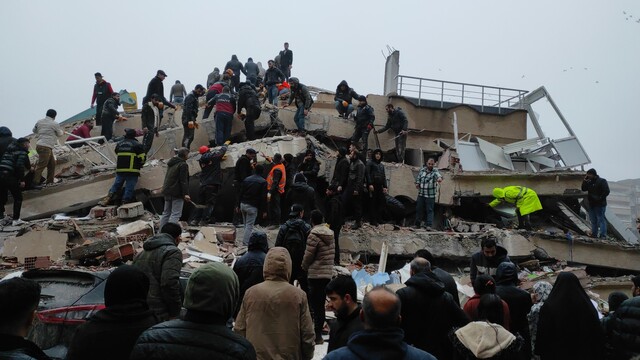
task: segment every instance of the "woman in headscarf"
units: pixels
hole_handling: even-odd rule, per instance
[[[532,300],[534,304],[531,309],[527,317],[528,320],[531,338],[531,348],[534,353],[535,350],[536,335],[540,309],[547,299],[552,289],[552,285],[545,281],[540,281],[533,285]],[[534,359],[539,359],[539,356],[533,355]]]
[[[540,309],[536,335],[535,352],[542,360],[565,359],[571,359],[594,360],[603,358],[604,338],[596,310],[575,274],[568,272],[561,272],[558,276],[549,296]]]

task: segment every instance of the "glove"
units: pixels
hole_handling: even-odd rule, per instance
[[[188,123],[188,127],[189,129],[193,129],[194,127],[195,126],[193,121],[189,121]]]
[[[342,104],[344,107],[348,107],[348,102],[347,101],[343,101]]]
[[[224,142],[224,145],[230,145],[231,141],[232,140],[228,140]]]

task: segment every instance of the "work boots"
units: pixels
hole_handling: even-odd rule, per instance
[[[115,193],[109,193],[106,197],[102,199],[99,203],[100,206],[106,206],[113,205],[113,201],[114,199]]]

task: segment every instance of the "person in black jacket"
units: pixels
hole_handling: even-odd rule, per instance
[[[368,147],[368,137],[370,132],[373,128],[373,125],[375,120],[374,109],[368,104],[365,96],[361,95],[358,97],[359,102],[355,117],[355,125],[354,132],[350,140],[352,144],[362,143],[362,152],[365,159],[367,157]]]
[[[120,93],[114,92],[109,99],[107,99],[103,106],[102,113],[102,120],[101,135],[105,137],[107,141],[112,139],[113,135],[113,123],[117,120],[123,120],[124,118],[119,113],[118,108],[120,105]]]
[[[275,106],[277,105],[279,91],[278,90],[278,85],[285,81],[285,76],[281,70],[275,66],[275,62],[272,60],[268,60],[268,67],[265,73],[264,84],[267,89],[268,93],[268,99],[269,103]]]
[[[199,178],[200,182],[199,195],[200,201],[206,205],[206,209],[195,209],[194,214],[188,224],[194,226],[206,226],[211,223],[215,223],[214,213],[216,206],[218,193],[223,181],[223,175],[221,167],[221,162],[227,150],[227,144],[217,148],[211,149],[204,144],[199,150],[201,155],[199,162],[201,170]]]
[[[504,247],[498,245],[495,236],[490,236],[481,240],[481,250],[472,255],[470,265],[470,279],[472,284],[475,280],[476,276],[480,274],[485,274],[494,276],[500,263],[505,262],[510,262],[507,251]]]
[[[606,199],[610,192],[607,180],[606,179],[599,177],[595,169],[591,168],[587,172],[581,186],[582,191],[588,191],[588,207],[589,219],[591,223],[591,236],[594,237],[606,238],[607,234],[607,222],[605,215],[607,203]]]
[[[399,107],[395,108],[393,104],[387,104],[385,108],[388,114],[388,119],[386,125],[381,129],[375,132],[377,133],[381,133],[386,131],[391,128],[396,136],[394,137],[395,143],[395,151],[397,160],[400,164],[404,162],[404,155],[406,146],[406,142],[408,130],[408,120],[403,110]]]
[[[336,89],[336,93],[334,97],[335,107],[338,112],[340,117],[346,118],[353,112],[354,108],[352,104],[353,99],[358,99],[359,95],[351,88],[349,86],[346,80],[342,80]]]
[[[231,60],[226,63],[224,71],[230,69],[233,71],[233,75],[231,78],[231,86],[234,90],[234,92],[238,92],[239,88],[240,78],[241,71],[246,77],[247,73],[243,65],[238,59],[235,54],[231,56]]]
[[[198,98],[204,95],[205,91],[204,87],[202,85],[198,84],[191,93],[188,94],[184,101],[184,107],[182,115],[182,122],[184,129],[182,144],[182,146],[189,149],[195,134],[195,130],[198,126],[196,122],[199,107],[198,104]]]
[[[185,297],[183,305],[186,311],[182,317],[156,325],[142,333],[133,349],[130,359],[135,360],[151,359],[176,360],[233,359],[256,360],[256,353],[254,347],[245,338],[232,332],[226,325],[228,320],[233,316],[238,302],[239,290],[238,278],[230,267],[222,263],[209,263],[197,269],[189,278],[185,292]]]
[[[531,343],[529,329],[529,325],[527,316],[533,305],[530,294],[528,292],[517,287],[519,280],[516,265],[510,262],[503,262],[498,267],[496,273],[496,294],[509,305],[510,320],[509,329],[514,335],[519,334],[525,341],[522,351],[529,359],[531,355]]]
[[[83,324],[78,327],[71,342],[67,355],[66,360],[100,359],[128,359],[136,341],[142,332],[159,322],[159,320],[147,305],[147,297],[149,289],[149,279],[145,273],[132,265],[122,265],[111,272],[106,281],[104,293],[105,308],[94,314]]]
[[[23,360],[51,360],[36,344],[29,340],[25,339],[36,315],[41,293],[41,285],[35,281],[25,278],[18,277],[0,281],[0,317],[2,320],[0,323],[0,359]]]
[[[604,331],[610,341],[610,345],[613,355],[612,359],[629,359],[640,354],[640,276],[636,276],[632,278],[632,298],[624,301],[620,305],[616,311],[612,314],[610,319],[604,325]]]
[[[296,112],[294,116],[294,121],[301,135],[305,135],[305,119],[309,112],[314,102],[306,85],[300,83],[297,77],[292,77],[288,80],[291,88],[291,94],[287,103],[284,107],[290,106],[294,101],[297,108]]]
[[[250,141],[255,139],[255,122],[260,116],[261,112],[261,108],[257,93],[254,87],[250,81],[240,84],[239,94],[237,104],[237,113],[244,122],[245,128],[246,139]],[[242,108],[246,109],[246,114],[242,116],[241,112]]]
[[[410,277],[405,283],[406,287],[396,291],[401,301],[402,327],[405,333],[405,341],[409,344],[432,354],[439,359],[449,359],[452,355],[452,347],[448,339],[448,334],[453,328],[465,326],[469,321],[466,315],[454,301],[450,294],[445,291],[444,284],[431,272],[429,262],[425,259],[418,257],[411,261]]]
[[[94,75],[96,82],[94,85],[91,104],[92,109],[95,101],[96,105],[95,119],[98,126],[102,125],[101,115],[102,115],[103,106],[107,99],[109,99],[113,92],[114,92],[110,83],[104,80],[102,75],[100,72],[96,72]]]
[[[240,187],[242,181],[253,173],[253,168],[256,163],[256,152],[253,148],[248,148],[243,156],[242,154],[235,164],[234,171],[234,175],[233,188],[235,189],[237,206],[234,214],[233,223],[234,225],[238,225],[240,223],[242,216],[241,216],[239,199]],[[262,175],[261,173],[258,175]]]
[[[152,94],[149,102],[143,104],[141,114],[142,129],[144,133],[143,140],[143,147],[146,155],[148,154],[152,146],[154,138],[159,136],[158,129],[160,122],[160,100],[158,94]]]
[[[309,148],[305,153],[305,155],[302,163],[299,164],[298,168],[298,172],[302,173],[306,179],[308,184],[314,189],[318,188],[317,187],[317,181],[320,168],[320,162],[316,158],[315,152]]]
[[[243,245],[248,245],[253,229],[255,223],[258,216],[262,214],[262,218],[266,218],[267,198],[267,182],[262,176],[264,168],[259,164],[255,166],[253,175],[249,176],[242,180],[239,186],[238,202],[236,208],[236,214],[241,212],[244,224]]]
[[[279,51],[280,63],[280,69],[285,76],[286,80],[290,80],[289,79],[291,75],[291,71],[293,60],[293,52],[289,48],[288,42],[284,42],[284,50]]]
[[[303,221],[309,222],[311,211],[316,209],[315,198],[315,193],[313,188],[307,184],[307,180],[301,172],[294,175],[294,182],[286,193],[286,200],[287,208],[290,208],[294,204],[301,204],[304,209]]]
[[[457,305],[460,306],[459,296],[455,279],[446,271],[440,268],[435,265],[435,259],[429,251],[425,249],[421,249],[415,253],[414,258],[418,257],[426,259],[430,263],[431,271],[444,285],[445,290],[451,295]]]
[[[280,226],[276,239],[275,247],[284,247],[288,250],[291,257],[292,263],[291,275],[289,281],[292,285],[296,279],[300,284],[301,289],[308,293],[308,289],[307,274],[303,271],[301,266],[304,253],[306,249],[306,240],[311,230],[311,226],[303,220],[303,215],[304,209],[302,205],[298,204],[294,204],[290,209],[289,218],[285,223]],[[294,236],[288,232],[295,232],[298,236]],[[292,243],[294,240],[299,241],[298,243]]]
[[[342,193],[347,184],[349,169],[349,159],[347,156],[347,149],[341,146],[338,150],[337,159],[331,181],[330,185],[335,185],[337,193]]]
[[[216,132],[215,136],[216,144],[219,145],[230,139],[232,123],[235,111],[236,111],[236,97],[230,93],[230,88],[225,86],[221,94],[215,95],[213,99],[211,99],[210,104],[215,105],[215,111],[214,115]]]
[[[236,314],[239,310],[246,290],[251,287],[264,281],[263,274],[263,268],[266,255],[269,249],[267,233],[261,231],[256,231],[251,234],[248,243],[247,252],[236,261],[233,267],[234,272],[238,275],[240,293],[237,301]]]
[[[189,192],[189,167],[186,161],[189,155],[189,150],[186,148],[179,148],[175,156],[168,161],[166,174],[163,184],[162,193],[164,197],[164,207],[162,215],[160,219],[160,228],[163,228],[166,223],[178,223],[182,215],[184,201],[192,201]]]
[[[122,199],[124,203],[134,202],[135,198],[134,190],[140,175],[140,170],[145,162],[146,155],[142,144],[137,141],[136,137],[136,131],[133,129],[125,129],[125,138],[116,145],[115,151],[117,155],[116,174],[116,178],[113,185],[110,189],[107,197],[102,200],[101,205],[105,206],[113,204],[116,195],[124,185],[124,193]]]
[[[329,322],[329,342],[327,352],[330,352],[346,345],[350,336],[354,333],[364,329],[364,324],[360,318],[361,307],[357,303],[357,289],[356,284],[351,276],[339,275],[330,281],[325,289],[326,295],[329,300],[329,304],[335,315],[335,320]]]
[[[24,222],[20,219],[21,207],[23,198],[22,191],[26,186],[25,175],[32,170],[28,155],[29,147],[29,138],[20,138],[9,145],[4,154],[0,159],[0,221],[5,221],[5,205],[8,199],[8,193],[11,193],[13,200],[13,213],[12,217],[14,226],[20,225]]]
[[[13,137],[10,129],[4,126],[0,126],[0,160],[10,144],[17,140]]]
[[[284,154],[283,159],[284,159],[283,163],[285,167],[285,171],[287,176],[285,188],[285,192],[289,191],[288,190],[294,182],[294,178],[297,172],[298,167],[295,162],[293,155],[290,153],[286,153],[288,154]]]
[[[384,165],[381,163],[383,154],[381,149],[377,149],[373,151],[372,158],[367,163],[365,171],[365,178],[369,194],[371,200],[369,208],[369,221],[372,226],[377,226],[379,222],[383,222],[382,215],[384,213],[386,205],[385,195],[388,191]]]
[[[250,56],[244,66],[246,78],[247,82],[251,83],[253,86],[257,86],[257,82],[259,75],[260,71],[258,66],[253,60]]]
[[[151,95],[156,94],[158,95],[160,100],[164,105],[169,107],[173,109],[177,108],[165,98],[164,93],[163,80],[167,77],[166,73],[162,70],[158,70],[156,76],[150,80],[148,85],[147,92],[143,99],[143,103],[150,101]],[[162,114],[160,117],[162,118]]]
[[[362,226],[361,220],[362,218],[362,202],[361,197],[363,190],[365,166],[360,159],[360,155],[357,149],[353,148],[351,152],[347,185],[343,195],[343,203],[353,205],[353,215],[355,222],[354,226],[350,229],[355,230]]]

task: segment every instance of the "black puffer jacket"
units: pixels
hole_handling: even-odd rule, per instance
[[[616,359],[628,359],[633,355],[640,354],[640,295],[623,302],[619,308],[615,311],[609,324],[609,328],[605,329],[609,338],[611,339],[611,345],[615,350],[617,355]]]
[[[182,266],[182,252],[175,246],[175,241],[169,234],[161,233],[146,240],[143,246],[144,251],[135,258],[133,264],[141,270],[148,276],[150,283],[149,291],[147,301],[149,307],[160,319],[165,320],[170,317],[175,317],[179,315],[182,304],[181,286],[179,280],[180,273]]]
[[[188,123],[190,121],[196,121],[198,114],[198,97],[193,91],[187,95],[184,101],[184,107],[182,115],[182,121],[183,125]]]
[[[452,352],[452,347],[447,336],[452,329],[466,325],[469,321],[466,315],[454,301],[450,294],[445,291],[443,283],[431,272],[423,272],[414,275],[405,282],[406,287],[396,291],[401,301],[402,327],[405,333],[405,342],[430,353],[439,359],[450,359]]]
[[[350,104],[352,103],[353,99],[356,99],[360,96],[351,88],[350,88],[346,80],[342,80],[336,89],[336,94],[334,97],[334,101],[346,101]],[[344,90],[342,90],[342,86],[344,86],[347,88]]]
[[[130,358],[132,360],[162,359],[183,360],[200,360],[209,359],[230,360],[234,359],[249,360],[256,360],[256,354],[252,345],[243,337],[234,333],[223,324],[199,323],[192,320],[188,321],[176,319],[159,324],[146,331],[141,335],[136,344]]]
[[[500,263],[507,262],[511,262],[507,254],[507,250],[503,247],[498,245],[496,247],[496,254],[494,257],[490,258],[485,257],[482,251],[477,252],[471,256],[470,272],[470,276],[472,283],[475,279],[479,274],[485,274],[495,276],[498,267]]]
[[[240,295],[238,299],[238,310],[247,289],[264,281],[263,274],[263,269],[265,258],[269,248],[268,244],[268,240],[266,236],[255,236],[255,232],[249,240],[248,247],[248,252],[238,259],[234,265],[233,269],[238,277],[240,288]]]
[[[167,170],[164,181],[162,194],[166,196],[182,197],[188,194],[188,183],[189,173],[188,166],[185,160],[177,156],[176,156],[169,160]]]
[[[10,129],[4,126],[0,127],[0,160],[10,144],[16,140],[12,135],[12,133]]]
[[[12,142],[0,160],[0,172],[7,172],[13,175],[18,180],[22,180],[24,176],[29,170],[31,166],[27,150],[20,146],[17,142]]]
[[[242,108],[248,109],[259,110],[260,108],[260,103],[255,88],[248,82],[243,84],[240,88],[238,98],[237,107],[237,111],[239,115]]]
[[[236,162],[234,169],[234,180],[239,184],[246,178],[252,174],[252,162],[250,158],[246,155],[242,155]]]
[[[331,185],[346,187],[348,178],[349,170],[349,159],[345,156],[339,156],[335,166],[334,172],[332,178]]]
[[[307,180],[307,182],[314,190],[317,186],[317,181],[320,168],[320,163],[315,157],[315,152],[313,157],[308,161],[300,163],[298,167],[298,171],[304,175]]]
[[[146,96],[143,99],[144,104],[145,103],[151,100],[151,95],[156,94],[158,95],[160,100],[167,106],[172,108],[176,107],[170,103],[164,96],[164,88],[162,80],[156,76],[152,79],[150,81],[148,85],[147,92]]]

